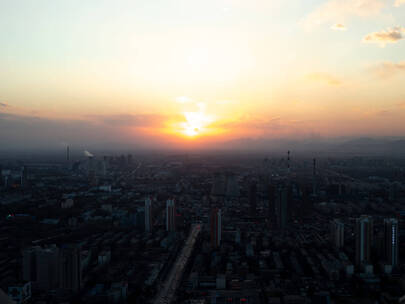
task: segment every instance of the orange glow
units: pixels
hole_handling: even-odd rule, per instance
[[[181,122],[182,133],[188,136],[193,137],[203,133],[207,131],[207,125],[212,122],[213,118],[208,115],[202,112],[185,112],[184,115],[186,121],[182,123]]]

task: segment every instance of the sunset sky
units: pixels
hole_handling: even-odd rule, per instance
[[[232,140],[247,138],[263,139],[316,137],[331,138],[346,136],[405,136],[405,0],[170,0],[134,0],[130,1],[76,0],[1,0],[0,5],[0,141],[10,147],[58,146],[64,143],[75,145],[113,143],[138,145],[144,147],[210,147]]]

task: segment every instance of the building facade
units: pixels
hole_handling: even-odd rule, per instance
[[[359,266],[363,264],[365,265],[370,264],[371,250],[373,238],[373,218],[364,215],[356,219],[355,231],[356,247],[356,265]]]
[[[338,249],[344,247],[344,223],[336,219],[330,222],[330,240],[333,246]]]
[[[145,199],[145,231],[147,232],[151,232],[152,230],[152,202],[150,198],[149,197]]]
[[[384,220],[384,246],[385,256],[386,262],[394,267],[398,264],[398,231],[399,229],[398,220],[393,218],[389,218]]]
[[[221,243],[222,229],[221,214],[221,210],[217,208],[215,208],[211,210],[210,223],[211,248],[217,248],[219,247]]]
[[[175,217],[175,204],[174,199],[168,199],[166,203],[166,230],[169,232],[175,232],[176,228]]]
[[[60,249],[59,269],[60,279],[60,288],[77,292],[81,289],[82,285],[81,252],[80,246],[72,245],[64,246]]]

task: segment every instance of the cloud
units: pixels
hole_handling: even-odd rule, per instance
[[[405,74],[405,61],[404,61],[396,63],[392,62],[383,62],[371,67],[371,72],[376,75],[382,78],[386,79],[394,76],[398,74],[403,73]]]
[[[21,149],[30,148],[49,149],[60,148],[60,142],[68,142],[71,147],[85,146],[90,148],[97,147],[108,147],[114,149],[120,147],[136,146],[141,148],[157,146],[166,144],[165,140],[157,136],[152,136],[153,131],[147,134],[142,130],[125,128],[128,126],[137,126],[135,127],[148,126],[154,130],[153,122],[160,121],[160,118],[153,115],[135,115],[127,117],[123,115],[99,116],[91,116],[78,119],[57,119],[45,118],[27,115],[22,115],[0,112],[0,142],[4,143],[0,149]]]
[[[391,115],[392,113],[391,111],[387,110],[379,110],[381,111],[377,111],[375,114],[378,116],[384,116]]]
[[[333,30],[340,31],[345,31],[348,29],[345,27],[346,26],[340,23],[338,23],[334,25],[330,28]]]
[[[186,96],[180,96],[175,98],[176,102],[181,103],[188,103],[192,102],[192,99]]]
[[[362,41],[365,43],[374,43],[378,44],[382,47],[389,43],[395,43],[404,38],[403,33],[405,33],[405,28],[401,27],[396,27],[394,28],[389,28],[389,29],[371,33],[365,36]]]
[[[239,119],[231,121],[223,122],[217,122],[213,124],[213,126],[225,129],[227,130],[242,129],[270,130],[279,130],[281,127],[282,129],[280,117],[276,117],[265,120],[260,119],[256,118],[243,117]]]
[[[0,102],[0,107],[8,107],[9,105],[3,102]]]
[[[373,16],[379,13],[385,4],[385,0],[330,0],[325,3],[319,6],[312,12],[303,20],[303,25],[307,28],[311,28],[327,23],[339,23],[345,20],[350,17],[357,16],[362,17],[366,17]]]
[[[322,82],[326,83],[330,85],[341,85],[342,83],[339,79],[332,75],[327,73],[313,73],[306,75],[306,79],[310,80],[311,81],[315,81]]]
[[[166,121],[168,117],[163,115],[147,114],[139,114],[135,115],[127,114],[123,114],[119,115],[92,115],[86,116],[96,122],[111,126],[120,127],[152,127],[161,126],[165,120]]]
[[[396,0],[394,6],[397,7],[401,6],[401,5],[405,4],[405,0]]]
[[[269,138],[273,138],[279,136],[284,136],[288,137],[306,133],[312,129],[312,122],[308,120],[308,121],[286,119],[276,116],[271,118],[267,118],[247,115],[228,121],[216,121],[208,127],[217,129],[232,136],[233,134],[237,134],[236,139],[245,136],[251,137],[262,136]]]

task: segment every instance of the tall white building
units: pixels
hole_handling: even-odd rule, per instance
[[[166,203],[166,230],[169,232],[174,232],[175,230],[175,204],[174,199],[168,199]]]
[[[152,202],[149,196],[145,200],[145,231],[148,232],[152,231]]]
[[[384,241],[385,257],[388,264],[393,266],[393,267],[397,265],[398,263],[398,220],[394,218],[384,219]]]
[[[344,245],[344,223],[336,219],[330,222],[330,239],[333,246],[338,249],[343,247]]]

